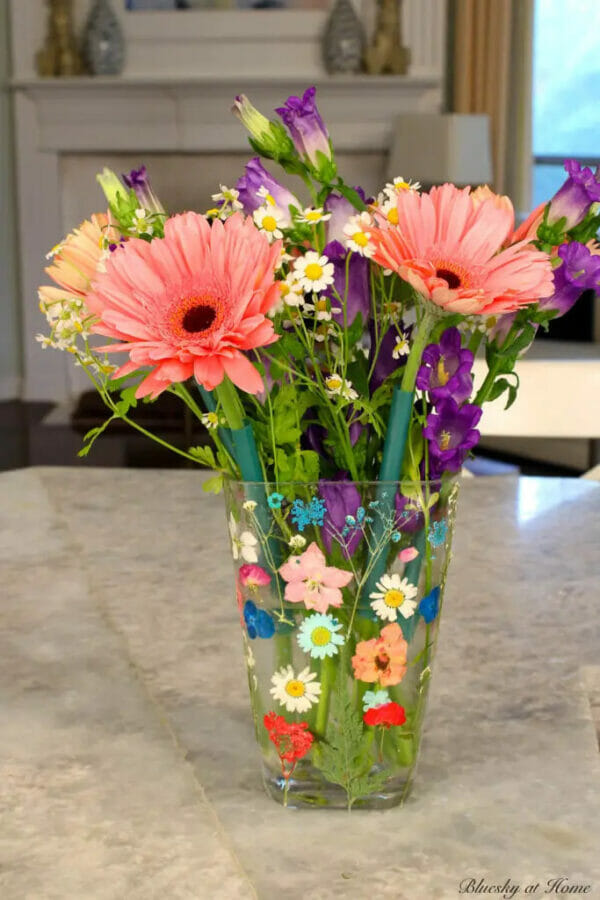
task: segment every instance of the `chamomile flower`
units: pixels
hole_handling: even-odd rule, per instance
[[[312,705],[316,703],[321,692],[321,684],[315,681],[316,673],[311,673],[308,666],[296,675],[290,664],[274,673],[271,680],[273,686],[270,690],[271,695],[289,712],[305,712],[310,709]]]
[[[330,301],[326,298],[320,298],[314,303],[304,303],[304,312],[315,312],[317,321],[327,322],[332,320],[332,314],[342,312],[341,308],[330,306]]]
[[[334,265],[329,261],[327,256],[321,255],[315,251],[308,251],[305,255],[297,259],[294,264],[294,269],[298,282],[304,291],[317,293],[325,289],[334,282]]]
[[[129,228],[130,232],[137,235],[144,234],[152,235],[154,231],[154,227],[147,215],[147,211],[142,208],[136,209],[134,214],[135,218],[132,224]]]
[[[278,207],[267,204],[258,208],[253,215],[253,219],[257,227],[266,234],[270,242],[283,238],[283,234],[280,226],[284,225],[284,214]]]
[[[329,337],[336,336],[336,330],[333,326],[326,323],[322,323],[318,325],[314,332],[314,340],[317,342],[323,342]]]
[[[298,222],[314,225],[328,221],[331,217],[331,213],[325,213],[323,207],[315,208],[306,207],[302,212],[297,219]]]
[[[417,605],[413,598],[417,596],[417,588],[405,578],[401,578],[399,574],[395,573],[391,575],[384,574],[376,584],[377,590],[371,593],[370,597],[373,601],[370,605],[378,617],[389,622],[395,622],[399,613],[405,618],[412,616]]]
[[[325,378],[325,385],[327,394],[331,397],[340,396],[344,399],[350,401],[358,398],[358,393],[354,389],[350,381],[344,379],[335,372]]]
[[[373,223],[371,215],[368,212],[364,211],[350,218],[343,229],[348,249],[365,257],[369,258],[373,255],[374,249],[370,241],[370,232],[369,230]]]
[[[264,200],[264,205],[274,207],[278,206],[277,205],[276,201],[265,185],[261,185],[257,192],[257,196]]]
[[[297,637],[299,647],[313,658],[322,659],[326,657],[332,657],[338,653],[338,647],[344,644],[344,636],[338,633],[342,626],[336,619],[329,615],[316,613],[304,619],[299,629]]]
[[[421,189],[421,184],[417,181],[413,182],[410,178],[407,182],[402,176],[398,176],[393,179],[393,181],[386,184],[382,193],[388,196],[388,198],[392,198],[400,192],[408,190],[417,191]],[[378,202],[379,204],[379,199],[382,195],[380,194],[378,198]]]
[[[233,558],[237,561],[240,557],[247,562],[255,564],[258,560],[258,555],[255,548],[258,542],[256,537],[250,531],[244,531],[238,534],[238,526],[233,515],[234,514],[230,514],[229,523],[229,528],[231,540]]]
[[[403,332],[397,336],[396,343],[392,352],[392,358],[396,360],[409,354],[410,350],[410,346],[407,337]]]
[[[201,416],[201,421],[204,426],[208,429],[213,430],[219,427],[220,424],[222,424],[217,413],[214,411],[209,411]]]
[[[239,191],[234,188],[229,188],[224,185],[220,185],[220,191],[212,195],[212,200],[227,206],[233,211],[241,210],[243,208],[243,204],[239,200]]]
[[[298,307],[304,305],[304,293],[300,285],[292,273],[285,280],[280,283],[280,295],[283,303],[289,306]]]

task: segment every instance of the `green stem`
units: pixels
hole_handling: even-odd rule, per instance
[[[426,345],[435,321],[435,315],[426,307],[419,324],[417,333],[412,345],[405,368],[401,384],[402,391],[410,392],[414,391],[417,373],[420,365],[423,351]]]
[[[325,738],[329,707],[331,690],[335,681],[336,671],[336,667],[334,659],[330,657],[325,657],[322,661],[320,674],[321,692],[318,704],[315,727],[315,731],[321,738]],[[344,677],[344,673],[341,669],[338,677]]]

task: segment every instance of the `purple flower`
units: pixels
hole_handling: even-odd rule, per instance
[[[406,496],[398,492],[395,498],[396,520],[396,526],[399,531],[406,533],[414,533],[422,528],[424,524],[424,517],[423,513],[419,507],[415,506],[413,499]]]
[[[585,290],[593,290],[600,294],[600,255],[594,254],[584,244],[574,241],[558,247],[558,255],[563,262],[553,272],[555,292],[552,296],[541,300],[539,304],[540,308],[546,310],[556,310],[558,318],[569,311]]]
[[[394,325],[389,328],[381,340],[377,357],[369,384],[370,393],[372,394],[381,386],[388,376],[406,363],[407,355],[394,356],[394,351],[399,339],[399,329]],[[369,360],[369,369],[372,365],[373,357],[376,347],[374,326],[370,326],[371,346]],[[408,342],[413,326],[405,326],[400,322],[400,329]]]
[[[334,288],[342,302],[346,297],[346,322],[350,326],[360,311],[364,325],[368,320],[370,308],[370,294],[369,263],[367,259],[352,253],[348,267],[348,286],[346,295],[346,260],[348,253],[347,249],[338,241],[333,241],[326,245],[323,252],[334,265],[334,283],[323,294],[331,299],[333,308],[340,308],[341,302],[334,292]],[[338,313],[333,313],[332,318],[340,325],[344,326],[344,315],[343,310]]]
[[[459,404],[469,398],[473,385],[471,373],[473,362],[473,354],[470,350],[461,348],[461,334],[455,326],[444,331],[438,344],[429,344],[422,353],[422,364],[417,374],[416,385],[420,390],[428,391],[433,404],[452,396]]]
[[[290,224],[289,208],[290,204],[299,209],[301,205],[299,200],[288,190],[274,178],[262,164],[259,157],[254,157],[246,165],[244,175],[239,178],[235,188],[239,191],[239,201],[243,204],[244,212],[248,215],[252,214],[255,210],[264,205],[266,201],[265,197],[258,194],[259,190],[264,187],[275,202],[276,206],[288,215],[285,224]]]
[[[571,229],[585,218],[591,204],[600,200],[600,167],[597,167],[594,175],[589,167],[581,168],[580,164],[574,159],[565,161],[565,169],[569,176],[550,202],[550,207],[548,219],[549,224],[553,224],[563,217],[566,219],[565,230]]]
[[[351,217],[357,214],[357,210],[348,199],[337,193],[330,193],[327,198],[324,205],[325,212],[331,213],[331,217],[327,223],[327,238],[328,242],[332,242],[337,241],[343,243],[346,239],[343,229]],[[365,203],[372,202],[372,197],[368,201],[362,188],[358,186],[354,188]]]
[[[307,162],[311,164],[316,168],[320,167],[319,153],[323,154],[326,160],[331,160],[332,156],[328,132],[315,104],[316,87],[307,88],[302,98],[293,95],[288,98],[284,106],[275,110],[280,116],[289,131],[298,154]]]
[[[315,424],[310,424],[302,436],[302,444],[304,448],[313,450],[321,456],[328,459],[330,455],[325,446],[324,441],[327,439],[329,432],[327,428],[321,425]],[[354,446],[358,440],[365,426],[358,422],[353,422],[349,428],[349,437],[351,446]],[[346,410],[346,419],[349,420],[355,413],[353,405],[349,405]],[[308,410],[308,416],[315,415],[315,410]]]
[[[134,191],[141,207],[149,211],[159,214],[164,214],[165,210],[153,190],[148,176],[146,166],[142,165],[139,169],[132,169],[129,174],[123,174],[122,179],[126,186]]]
[[[439,402],[435,411],[428,415],[426,426],[423,430],[423,435],[430,440],[429,451],[437,470],[443,467],[443,471],[459,471],[470,449],[478,443],[480,434],[476,427],[481,417],[482,409],[474,404],[465,404],[459,407],[456,401],[450,397]]]
[[[354,483],[349,480],[347,472],[339,472],[333,481],[319,481],[320,494],[326,502],[328,514],[322,532],[323,542],[328,552],[331,552],[334,540],[340,544],[346,556],[352,556],[356,550],[362,538],[362,531],[358,529],[352,530],[343,539],[341,535],[346,524],[346,516],[355,517],[361,504],[361,496]]]

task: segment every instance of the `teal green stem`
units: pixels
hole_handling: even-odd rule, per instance
[[[244,426],[244,410],[240,399],[235,387],[229,378],[225,377],[221,383],[215,389],[215,391],[230,429],[235,430],[241,430]]]

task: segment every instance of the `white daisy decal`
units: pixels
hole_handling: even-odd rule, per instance
[[[344,645],[344,637],[338,633],[342,626],[336,619],[329,615],[317,613],[305,618],[299,629],[297,637],[298,643],[302,650],[309,653],[311,657],[322,659],[327,656],[332,657],[338,653],[338,646]]]
[[[321,255],[315,251],[308,251],[304,256],[297,259],[294,265],[294,271],[299,284],[305,292],[319,292],[325,289],[334,282],[334,267],[333,263],[329,262],[328,257]]]
[[[258,560],[258,555],[255,548],[258,543],[257,539],[250,531],[243,531],[238,536],[238,527],[233,514],[230,514],[229,523],[229,529],[231,538],[233,559],[237,561],[240,557],[247,562],[255,564]]]
[[[271,680],[273,686],[270,690],[271,695],[290,712],[307,712],[317,701],[321,692],[321,683],[314,681],[317,673],[311,673],[308,666],[296,675],[293,670],[292,666],[287,666],[274,673]]]
[[[377,590],[371,593],[370,597],[373,601],[370,605],[379,618],[391,622],[396,621],[399,612],[406,619],[413,615],[417,605],[414,599],[417,595],[417,588],[406,579],[397,574],[389,575],[385,574],[376,585]]]

